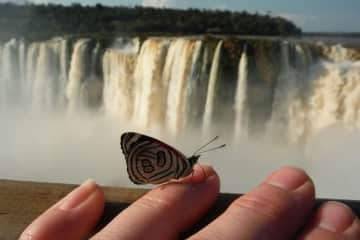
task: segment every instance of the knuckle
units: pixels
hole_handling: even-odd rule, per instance
[[[237,199],[232,203],[231,208],[235,208],[245,209],[263,217],[270,219],[277,219],[282,217],[288,213],[289,209],[293,208],[296,203],[293,197],[290,192],[286,191],[265,183],[253,191]]]
[[[157,209],[162,211],[166,211],[170,209],[172,204],[164,199],[159,198],[157,197],[145,196],[141,198],[136,202],[138,206],[143,207],[149,209]]]

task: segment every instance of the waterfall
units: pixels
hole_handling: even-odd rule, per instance
[[[90,74],[95,75],[96,75],[96,70],[98,66],[98,60],[100,52],[100,45],[98,42],[94,48],[93,48],[91,56],[91,62],[90,64],[92,73]]]
[[[219,64],[221,56],[221,51],[223,43],[223,41],[219,41],[216,48],[214,56],[210,73],[209,83],[207,93],[205,108],[205,110],[203,118],[203,123],[202,130],[205,136],[207,133],[211,128],[213,109],[214,102],[216,91],[216,86],[218,79],[219,68]]]
[[[331,61],[337,62],[346,61],[350,60],[352,55],[355,54],[353,49],[349,49],[345,48],[340,44],[335,44],[337,45],[327,46],[323,46],[325,54]]]
[[[58,92],[55,86],[57,83],[56,81],[59,74],[58,69],[59,63],[56,58],[56,54],[52,48],[52,46],[47,43],[41,43],[39,47],[39,55],[37,61],[37,67],[35,73],[35,78],[31,80],[33,80],[33,107],[43,110],[44,109],[49,110],[53,109],[56,105],[56,100],[55,96]]]
[[[81,89],[81,85],[86,79],[89,68],[88,63],[89,56],[88,52],[88,47],[89,39],[82,39],[75,42],[74,50],[71,59],[69,74],[69,78],[66,90],[66,94],[69,106],[68,107],[71,111],[76,109],[83,104],[82,100],[80,96]]]
[[[300,95],[302,84],[304,84],[305,79],[299,79],[297,71],[290,64],[289,52],[291,46],[288,42],[284,42],[281,46],[281,70],[276,86],[274,99],[272,109],[272,115],[269,123],[267,129],[270,134],[280,139],[287,140],[291,142],[295,142],[304,135],[306,134],[306,125],[302,124],[305,120],[306,115]]]
[[[235,134],[234,136],[236,140],[242,137],[247,137],[248,126],[247,121],[248,121],[247,96],[246,97],[247,91],[247,87],[248,67],[247,65],[248,63],[246,51],[246,47],[245,46],[239,62],[238,73],[238,81],[236,90],[235,103]]]
[[[22,87],[21,88],[22,91],[24,90],[25,78],[26,59],[26,46],[24,42],[22,40],[19,44],[19,80]],[[23,91],[22,93],[21,91],[21,95],[23,95]]]
[[[65,106],[66,102],[66,87],[68,79],[69,63],[70,59],[69,52],[69,44],[67,39],[59,39],[59,49],[60,47],[59,54],[59,60],[60,64],[59,69],[59,85],[58,89],[59,93],[59,103],[62,107]]]
[[[155,127],[164,125],[164,121],[167,92],[167,82],[163,80],[162,75],[165,58],[169,42],[158,39],[148,39],[143,44],[137,59],[134,76],[134,101],[133,122],[143,128],[147,128],[151,126]]]
[[[322,130],[335,125],[339,125],[345,128],[352,129],[359,129],[360,125],[359,117],[360,109],[360,61],[343,60],[349,55],[347,49],[336,46],[337,51],[333,50],[333,56],[330,55],[330,61],[323,59],[308,69],[309,74],[305,74],[300,69],[293,69],[288,62],[283,60],[289,59],[288,52],[288,45],[283,45],[282,51],[282,65],[284,66],[277,83],[273,106],[273,113],[267,129],[273,133],[276,132],[283,134],[282,139],[292,142],[306,141],[310,137],[315,135]],[[297,54],[296,58],[305,59],[304,56],[298,56],[307,53],[297,50]]]
[[[130,120],[133,113],[134,103],[134,93],[133,89],[134,79],[134,71],[136,58],[136,54],[127,52],[120,49],[108,49],[105,53],[103,59],[103,69],[104,81],[103,96],[104,106],[106,113],[116,116],[125,120]]]
[[[166,60],[164,71],[164,80],[168,83],[166,113],[166,119],[167,127],[171,134],[175,135],[184,128],[186,119],[187,91],[189,90],[188,86],[192,80],[191,77],[191,67],[193,64],[194,59],[193,59],[196,41],[190,41],[183,39],[179,39],[171,44]]]
[[[343,61],[333,62],[329,62],[323,61],[321,64],[316,66],[311,77],[313,80],[312,88],[314,93],[309,98],[309,118],[308,120],[312,129],[313,134],[315,134],[322,129],[338,124],[349,129],[360,129],[360,61],[354,62]]]
[[[24,62],[26,77],[25,81],[26,89],[25,97],[30,104],[31,108],[40,111],[53,111],[64,108],[65,102],[65,88],[67,80],[67,72],[68,58],[66,57],[67,45],[65,40],[61,39],[54,39],[47,41],[38,43],[34,43],[29,46],[27,50],[27,57],[23,60]]]
[[[19,45],[18,40],[12,39],[4,45],[2,52],[0,83],[0,107],[5,109],[7,105],[13,105],[18,103],[19,97],[19,90],[22,87],[19,80],[19,52],[18,54]]]
[[[249,138],[266,134],[286,142],[295,143],[303,142],[325,129],[335,125],[348,129],[360,129],[360,71],[359,54],[356,49],[345,48],[340,45],[330,46],[275,40],[265,43],[256,39],[236,41],[225,39],[151,37],[143,40],[125,37],[115,39],[110,47],[107,43],[90,39],[76,39],[56,38],[45,41],[31,43],[14,39],[0,45],[0,108],[3,113],[6,109],[20,107],[29,111],[42,112],[46,113],[68,111],[76,114],[80,110],[98,110],[125,123],[134,124],[136,128],[144,130],[159,130],[165,134],[176,136],[186,131],[201,130],[204,136],[215,131],[227,134],[236,141],[245,137]],[[324,52],[318,54],[319,49]],[[271,61],[271,67],[267,67]]]
[[[185,92],[186,94],[184,98],[186,102],[184,108],[183,116],[186,123],[186,128],[195,128],[199,127],[199,121],[203,114],[203,108],[205,101],[207,87],[206,85],[208,80],[206,64],[208,59],[207,58],[207,50],[204,45],[203,41],[197,40],[194,45],[194,50],[191,59],[190,70],[187,85]]]
[[[25,88],[26,90],[25,99],[29,102],[28,107],[33,101],[33,97],[35,97],[37,93],[33,93],[33,87],[34,79],[36,79],[36,71],[38,64],[37,60],[38,60],[40,45],[39,43],[32,43],[29,47],[28,45],[26,60],[26,71],[25,69],[26,74],[25,81],[26,81]]]

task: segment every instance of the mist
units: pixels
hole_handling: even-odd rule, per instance
[[[1,164],[0,173],[1,178],[6,179],[26,180],[43,182],[80,183],[89,178],[95,179],[101,185],[112,186],[149,188],[153,186],[140,186],[132,184],[127,176],[125,160],[120,148],[120,134],[125,131],[140,131],[127,123],[123,123],[97,112],[88,112],[84,111],[75,115],[64,113],[40,114],[11,111],[1,113],[0,123],[1,129],[0,142],[1,146],[0,157]],[[360,191],[358,187],[358,177],[356,169],[360,169],[358,158],[360,151],[357,145],[360,139],[359,133],[345,132],[339,128],[333,128],[322,132],[305,146],[300,147],[295,145],[279,144],[267,138],[241,140],[235,143],[223,136],[216,142],[228,144],[225,148],[216,151],[203,154],[199,160],[201,164],[211,164],[220,175],[222,192],[243,193],[256,186],[265,177],[273,171],[283,166],[297,166],[305,169],[313,179],[316,185],[317,197],[359,199]],[[192,154],[196,148],[203,143],[201,135],[193,131],[182,134],[178,137],[165,137],[159,129],[147,133],[169,143],[188,156]]]

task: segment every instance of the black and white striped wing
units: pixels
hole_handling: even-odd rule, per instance
[[[166,182],[172,179],[176,179],[185,176],[191,172],[192,165],[188,160],[185,155],[172,147],[154,138],[141,134],[133,132],[127,132],[121,135],[121,147],[126,159],[128,175],[131,181],[136,184],[158,184]]]

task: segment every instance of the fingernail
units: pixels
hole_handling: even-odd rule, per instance
[[[62,201],[59,207],[60,209],[65,210],[70,210],[77,207],[78,206],[92,195],[92,193],[96,190],[97,186],[96,182],[94,180],[90,179],[84,182],[65,197]]]
[[[288,168],[283,168],[277,171],[267,178],[267,183],[279,187],[285,190],[292,191],[296,189],[306,183],[309,179],[304,171],[301,169],[290,167],[286,167]]]
[[[344,232],[347,228],[351,226],[351,225],[355,219],[355,216],[350,208],[346,205],[342,203],[338,202],[327,202],[320,208],[318,214],[317,219],[318,217],[318,222],[317,226],[323,229],[333,232],[340,232],[338,233]]]
[[[206,176],[207,176],[206,181],[211,181],[217,178],[218,176],[216,172],[212,166],[209,166],[209,170],[207,171]]]
[[[217,178],[217,175],[215,171],[211,166],[205,165],[196,164],[193,168],[193,172],[188,176],[183,178],[180,180],[182,183],[186,183],[199,184],[209,181],[213,181],[212,180]]]
[[[199,176],[197,177],[198,179],[192,182],[196,182],[200,183],[206,181],[210,181],[215,178],[216,178],[216,173],[212,166],[206,165],[198,165],[198,164],[194,166],[196,170],[195,171]]]

